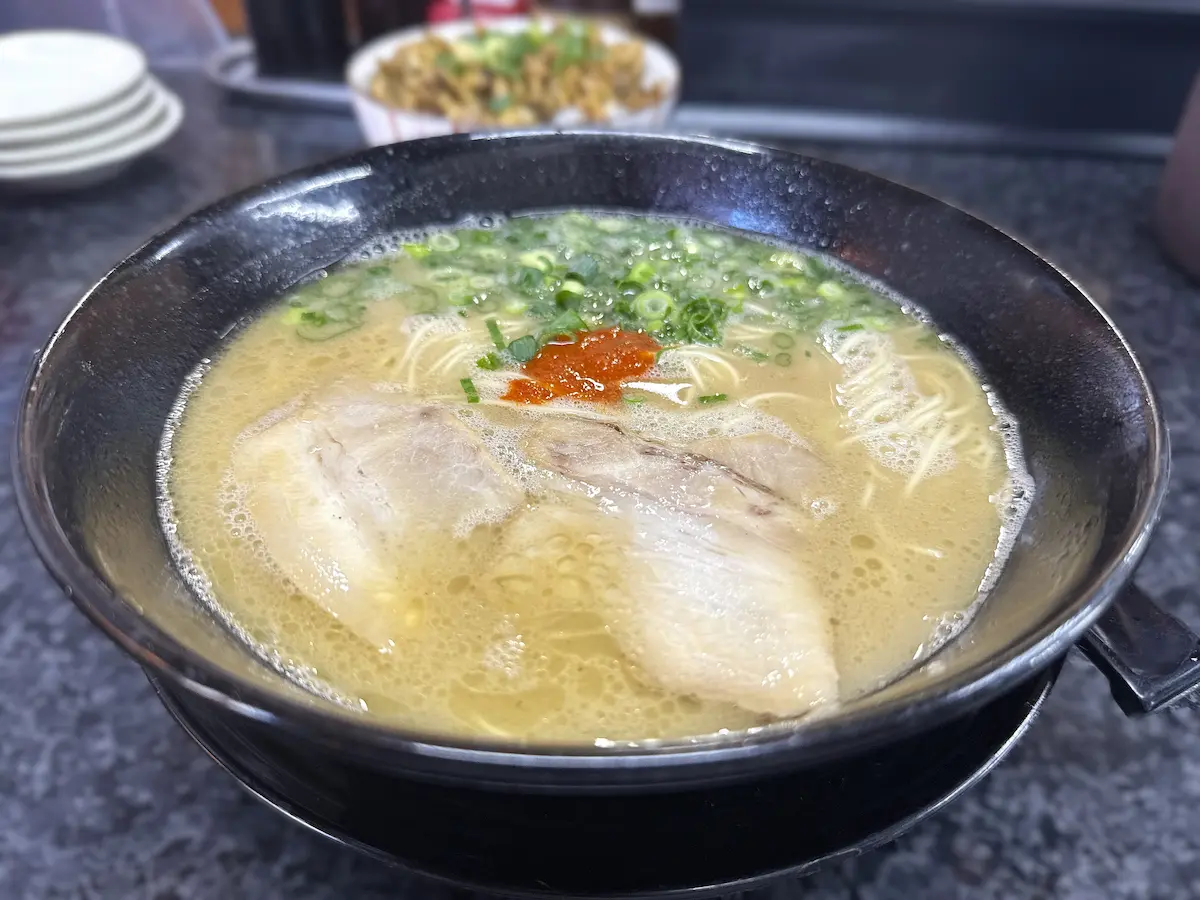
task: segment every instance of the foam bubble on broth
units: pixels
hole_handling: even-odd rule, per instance
[[[997,457],[990,464],[953,449],[951,462],[928,468],[915,501],[891,502],[913,467],[884,468],[870,501],[863,472],[876,457],[862,441],[847,446],[845,420],[830,419],[828,390],[846,375],[820,340],[798,341],[790,371],[739,362],[739,396],[769,398],[755,403],[681,410],[658,398],[612,410],[561,402],[536,410],[515,410],[497,400],[511,374],[467,368],[428,373],[411,386],[382,362],[403,354],[416,329],[437,319],[429,333],[458,334],[489,350],[477,324],[453,315],[411,315],[375,297],[362,327],[323,344],[302,344],[277,320],[265,315],[235,336],[215,365],[198,370],[179,399],[160,454],[161,517],[178,566],[198,596],[252,649],[289,678],[332,702],[428,730],[608,742],[756,728],[763,720],[738,708],[654,689],[595,629],[595,595],[609,576],[604,550],[584,535],[558,534],[573,571],[515,574],[502,586],[493,577],[507,523],[483,519],[460,523],[456,535],[472,534],[426,576],[426,637],[382,653],[369,649],[332,618],[287,587],[244,518],[235,520],[239,491],[206,476],[240,439],[295,411],[299,399],[342,378],[358,379],[384,392],[409,393],[455,409],[495,459],[525,490],[530,506],[556,502],[547,492],[547,475],[531,465],[520,450],[522,437],[542,416],[571,414],[616,421],[632,432],[674,446],[714,435],[771,434],[840,465],[820,483],[811,513],[820,526],[798,550],[827,603],[839,666],[849,694],[872,689],[930,654],[960,631],[997,577],[1033,494],[1014,423],[992,392],[974,383],[968,418],[993,436]],[[427,239],[431,231],[404,233],[366,247],[355,257],[365,263],[391,257],[402,244]],[[687,367],[665,353],[648,378],[674,380],[688,377]],[[983,477],[965,493],[951,484],[972,465]],[[466,406],[458,379],[471,376],[482,401]],[[944,339],[936,350],[977,371],[960,349]],[[915,335],[893,337],[904,355],[916,354]],[[517,712],[521,702],[539,706],[532,720]],[[919,309],[904,304],[914,323],[923,322]],[[503,229],[503,219],[472,225]]]

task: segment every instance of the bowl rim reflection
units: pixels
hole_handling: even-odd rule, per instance
[[[1104,321],[1140,384],[1146,409],[1147,485],[1137,500],[1125,532],[1096,575],[1073,590],[1072,599],[1028,635],[946,681],[934,681],[903,696],[824,717],[787,719],[747,732],[731,732],[680,739],[584,744],[530,743],[434,733],[379,722],[323,702],[309,702],[267,688],[220,667],[137,612],[73,548],[53,510],[36,442],[34,409],[46,365],[81,310],[121,274],[151,264],[161,264],[185,232],[210,227],[250,205],[279,194],[294,195],[329,184],[332,178],[357,168],[370,172],[369,161],[390,148],[372,148],[262,182],[200,209],[150,239],[91,287],[54,331],[28,373],[19,403],[13,458],[15,492],[19,510],[37,552],[57,582],[86,616],[147,670],[192,694],[238,715],[352,752],[360,749],[385,760],[398,753],[422,759],[432,768],[469,764],[506,770],[662,770],[676,768],[709,779],[708,764],[728,764],[746,770],[745,761],[762,758],[810,762],[879,744],[975,708],[1065,654],[1102,613],[1130,576],[1145,550],[1166,494],[1169,468],[1169,443],[1160,403],[1142,365],[1110,318],[1074,280],[1020,241],[952,205],[937,200],[1039,260],[1070,289],[1060,302],[1086,306]],[[497,143],[492,154],[553,138],[567,147],[578,141],[617,142],[632,153],[675,144],[724,151],[819,170],[840,172],[928,200],[929,196],[869,173],[796,153],[743,142],[692,137],[598,131],[532,132],[452,136],[419,141],[427,154],[475,140]],[[536,771],[525,780],[538,781]]]

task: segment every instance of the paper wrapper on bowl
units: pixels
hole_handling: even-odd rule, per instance
[[[1200,278],[1200,77],[1196,78],[1184,109],[1177,130],[1174,144],[1163,173],[1155,216],[1155,225],[1160,241],[1168,254],[1194,277]]]
[[[360,49],[350,60],[346,70],[355,114],[366,143],[370,146],[471,131],[477,132],[506,130],[496,126],[482,126],[469,122],[455,122],[437,115],[391,107],[380,102],[371,95],[370,83],[381,61],[390,58],[400,46],[418,41],[430,32],[451,40],[472,32],[476,26],[471,21],[457,21],[434,26],[409,29],[380,37]],[[635,112],[615,108],[605,122],[588,122],[577,112],[565,110],[544,126],[554,128],[609,128],[634,131],[651,131],[663,128],[678,102],[680,83],[680,67],[674,56],[663,46],[607,25],[601,33],[607,43],[638,39],[645,44],[643,81],[647,85],[661,83],[665,89],[663,98],[657,105]],[[529,17],[508,17],[487,22],[489,30],[520,31],[529,28]],[[548,28],[551,20],[541,20]]]

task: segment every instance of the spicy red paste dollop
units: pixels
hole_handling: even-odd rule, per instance
[[[654,366],[657,354],[663,348],[649,334],[610,329],[566,335],[543,346],[521,369],[523,378],[513,379],[502,399],[513,402],[529,404],[541,404],[557,398],[569,398],[591,402],[616,402],[622,398],[622,383],[643,375]]]

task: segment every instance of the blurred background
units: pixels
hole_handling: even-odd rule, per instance
[[[684,70],[682,103],[674,122],[684,130],[723,130],[777,137],[925,142],[1066,149],[1158,155],[1165,153],[1193,76],[1200,63],[1200,4],[1186,0],[685,0],[652,0],[475,0],[476,15],[499,15],[541,9],[598,14],[624,20],[676,49]],[[133,40],[156,67],[224,66],[228,78],[254,49],[240,39],[249,29],[258,47],[259,73],[304,81],[339,80],[347,56],[364,42],[398,28],[460,15],[456,0],[8,0],[0,6],[0,32],[20,28],[76,28],[101,30]],[[332,96],[317,85],[307,92],[310,99]]]
[[[1171,426],[1175,461],[1170,500],[1138,582],[1194,627],[1200,625],[1194,585],[1200,582],[1200,292],[1188,272],[1200,272],[1200,97],[1188,98],[1200,64],[1200,0],[469,0],[253,0],[0,0],[0,441],[7,447],[21,381],[38,346],[93,282],[146,239],[204,204],[283,172],[386,140],[528,119],[559,122],[598,97],[597,123],[754,138],[869,169],[966,207],[1029,243],[1082,283],[1111,314],[1147,366]],[[44,573],[24,535],[5,475],[0,484],[0,890],[3,897],[204,900],[211,898],[450,898],[464,895],[419,882],[317,837],[246,796],[167,716],[140,671],[79,614]],[[828,866],[812,878],[763,893],[774,898],[1165,900],[1200,896],[1200,724],[1193,711],[1168,711],[1146,722],[1123,719],[1099,675],[1072,658],[1036,724],[997,771],[953,805],[883,849]],[[525,98],[509,54],[537,49],[503,40],[484,56],[397,32],[426,24],[444,30],[467,12],[513,35],[517,17],[535,11],[596,17],[612,57],[590,58],[597,71],[549,80],[551,100]],[[32,34],[34,29],[75,29],[84,35]],[[361,83],[346,85],[347,64]]]

